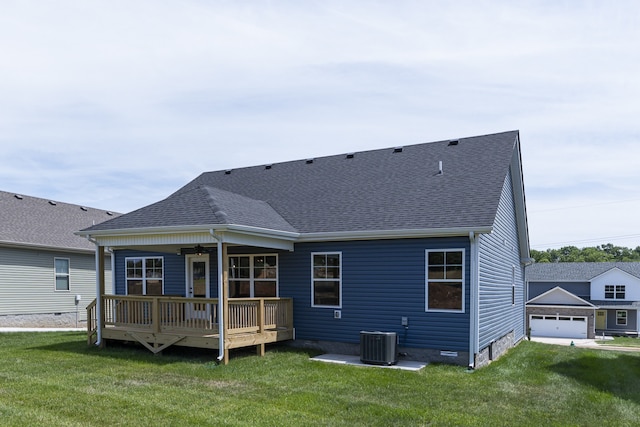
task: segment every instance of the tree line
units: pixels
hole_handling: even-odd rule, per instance
[[[541,263],[574,262],[640,262],[640,245],[634,249],[614,245],[609,243],[594,247],[588,247],[580,248],[573,246],[566,246],[559,249],[548,249],[541,251],[531,249],[531,256],[536,262]]]

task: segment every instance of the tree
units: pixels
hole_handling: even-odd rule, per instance
[[[640,246],[633,249],[618,246],[608,243],[599,246],[593,247],[578,248],[574,246],[566,246],[559,249],[548,249],[543,251],[531,250],[531,256],[537,263],[562,262],[607,262],[611,261],[634,262],[640,262]]]

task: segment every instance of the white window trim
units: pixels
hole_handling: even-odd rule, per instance
[[[71,274],[71,267],[70,258],[58,257],[54,257],[54,266],[53,270],[54,276],[54,292],[71,292],[71,282],[70,278]],[[67,264],[68,270],[66,274],[61,274],[57,273],[56,268],[56,260],[66,260]],[[68,284],[68,289],[57,289],[57,277],[66,277]]]
[[[425,312],[457,313],[465,313],[465,302],[466,280],[466,267],[465,269],[466,252],[464,248],[453,248],[449,249],[429,249],[425,250]],[[462,294],[461,309],[441,309],[429,308],[428,301],[429,301],[428,294],[429,281],[428,272],[429,266],[428,257],[431,252],[462,252]],[[431,282],[450,282],[453,280],[441,279],[435,279]]]
[[[268,298],[279,298],[279,279],[280,275],[279,270],[279,259],[277,253],[264,253],[260,254],[228,254],[228,259],[227,260],[230,269],[231,267],[230,259],[233,257],[250,257],[250,263],[249,267],[250,271],[250,276],[248,279],[250,283],[250,295],[248,298],[256,298],[255,295],[254,258],[257,257],[261,257],[274,256],[276,259],[276,297],[265,297]],[[233,280],[229,275],[228,282],[229,286]],[[273,281],[273,279],[258,279],[260,280],[269,281]],[[247,297],[230,297],[230,299],[243,298]]]
[[[628,311],[626,310],[616,310],[616,326],[627,326],[628,324]],[[622,313],[623,312],[625,313],[624,317],[625,323],[623,324],[619,323],[619,319],[621,318],[618,313]]]
[[[125,295],[129,295],[128,292],[128,280],[142,280],[143,290],[142,296],[147,296],[147,289],[146,264],[146,260],[151,259],[162,259],[162,287],[161,294],[164,295],[165,293],[165,261],[164,256],[146,256],[142,257],[138,256],[134,256],[130,257],[125,257],[124,267],[125,279]],[[134,259],[139,259],[143,260],[143,268],[142,270],[143,274],[143,278],[129,278],[127,275],[127,266],[128,260],[132,260]],[[157,278],[150,278],[153,279],[159,279]],[[137,296],[141,296],[136,294],[135,294]]]
[[[325,251],[321,252],[312,252],[311,255],[311,308],[317,308],[342,309],[342,297],[343,293],[342,286],[342,275],[343,271],[342,252],[340,251]],[[339,276],[338,280],[339,284],[339,305],[319,305],[314,303],[314,291],[315,293],[314,282],[317,281],[335,281],[335,278],[329,279],[316,279],[314,276],[314,255],[338,255],[339,259]]]
[[[605,300],[626,300],[626,285],[605,285],[604,290],[604,294]],[[613,293],[613,297],[612,298],[608,298],[606,297],[607,291],[607,287],[612,287],[613,291],[609,293]],[[625,297],[623,298],[619,298],[618,295],[620,293],[625,295]],[[622,291],[618,291],[618,287],[622,289]]]

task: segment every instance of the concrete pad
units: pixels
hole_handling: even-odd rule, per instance
[[[351,355],[328,354],[324,354],[312,358],[309,360],[329,363],[342,364],[356,366],[393,369],[396,369],[412,371],[418,371],[426,366],[426,362],[411,361],[405,360],[400,360],[394,365],[382,365],[366,364],[360,361],[360,357]]]

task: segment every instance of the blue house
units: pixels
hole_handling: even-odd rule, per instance
[[[294,345],[318,348],[328,352],[359,353],[360,331],[396,332],[398,351],[415,360],[439,361],[479,367],[502,354],[525,337],[525,301],[524,266],[530,261],[519,135],[517,130],[502,133],[204,173],[162,201],[78,232],[95,242],[97,258],[108,247],[115,256],[115,295],[100,294],[90,309],[90,341],[102,344],[109,340],[135,340],[157,353],[171,344],[219,349],[219,360],[227,362],[229,349],[255,344],[262,354],[265,343],[286,340]]]

